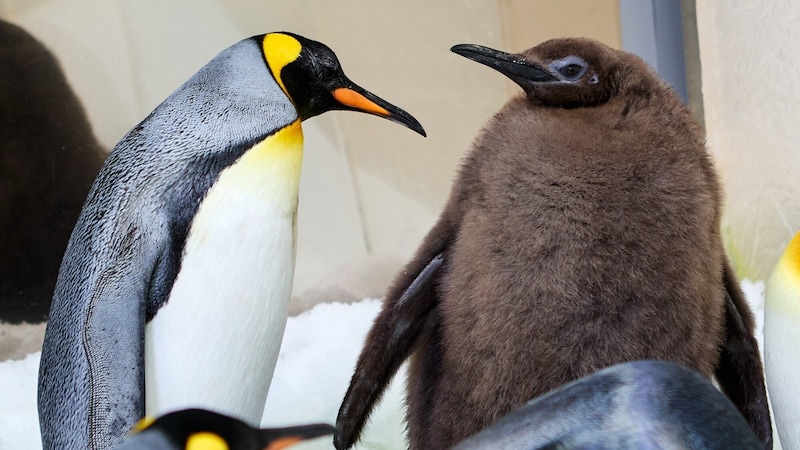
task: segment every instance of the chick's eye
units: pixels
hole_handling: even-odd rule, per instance
[[[575,64],[569,64],[559,69],[560,73],[568,78],[573,78],[577,76],[581,73],[582,69],[581,65]]]

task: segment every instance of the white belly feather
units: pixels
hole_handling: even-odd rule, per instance
[[[295,224],[298,182],[302,157],[302,132],[297,122],[246,152],[235,164],[224,170],[201,204],[189,231],[180,272],[174,284],[168,301],[146,327],[145,357],[146,371],[146,410],[149,417],[189,407],[202,407],[235,416],[257,425],[260,421],[284,331],[294,272],[295,254]]]

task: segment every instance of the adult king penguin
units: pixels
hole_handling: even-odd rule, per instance
[[[800,359],[797,354],[800,343],[800,233],[797,233],[788,245],[781,258],[773,270],[766,287],[763,337],[765,371],[777,429],[781,445],[788,449],[800,449],[800,388],[798,384],[798,373],[800,373]]]
[[[171,412],[137,428],[141,428],[128,438],[124,442],[117,450],[276,450],[285,449],[306,440],[332,434],[335,428],[327,424],[316,424],[279,428],[256,429],[237,419],[202,409],[189,409]]]
[[[658,359],[684,365],[710,378],[714,375],[765,444],[771,446],[771,430],[760,358],[753,334],[753,318],[724,253],[719,229],[721,190],[698,124],[676,95],[640,58],[587,39],[553,39],[516,55],[476,45],[456,45],[452,51],[499,71],[521,86],[525,93],[511,99],[485,126],[466,158],[444,210],[414,256],[389,287],[382,310],[369,333],[338,415],[334,444],[340,449],[350,447],[357,439],[371,409],[401,362],[413,353],[408,375],[407,420],[412,449],[448,448],[531,399],[612,364],[641,359]]]
[[[330,110],[356,110],[384,117],[424,135],[424,130],[411,115],[355,85],[345,76],[334,53],[326,45],[289,33],[273,33],[246,39],[223,51],[178,89],[117,144],[95,180],[69,242],[58,277],[42,353],[39,381],[40,422],[44,449],[104,449],[114,447],[146,411],[153,416],[172,410],[200,406],[253,423],[259,423],[284,329],[294,270],[297,195],[303,147],[300,121]]]

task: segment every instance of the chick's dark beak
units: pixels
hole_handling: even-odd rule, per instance
[[[334,99],[341,105],[341,109],[358,111],[382,117],[406,127],[418,133],[423,136],[426,136],[426,132],[421,125],[412,115],[345,79],[330,89]]]
[[[519,55],[511,54],[486,47],[472,44],[461,44],[452,47],[450,51],[492,68],[505,75],[524,88],[526,84],[535,83],[541,83],[559,81],[559,78],[552,74],[545,68],[535,63],[526,60]]]

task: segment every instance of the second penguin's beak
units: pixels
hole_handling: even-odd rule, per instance
[[[314,424],[276,429],[264,429],[260,430],[263,445],[264,444],[263,450],[283,450],[303,441],[314,438],[332,434],[336,430],[333,426],[326,424]]]
[[[339,87],[334,87],[331,91],[333,98],[343,107],[335,109],[353,110],[366,113],[382,117],[406,127],[418,133],[423,136],[426,136],[426,132],[418,121],[411,115],[400,108],[395,106],[358,86],[348,80],[344,80]]]
[[[472,60],[492,68],[505,75],[524,88],[526,84],[535,83],[542,83],[560,81],[558,77],[554,75],[546,68],[525,59],[521,55],[515,54],[511,54],[483,46],[471,44],[461,44],[452,47],[451,51]]]

